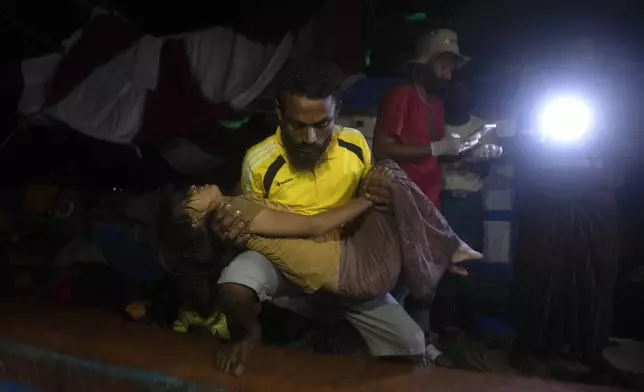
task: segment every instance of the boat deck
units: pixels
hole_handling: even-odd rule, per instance
[[[432,368],[415,369],[408,365],[387,363],[366,359],[316,355],[306,351],[273,347],[258,347],[249,361],[246,374],[238,378],[220,373],[213,367],[216,341],[206,336],[186,335],[157,328],[123,321],[116,315],[100,311],[28,306],[8,303],[0,306],[0,378],[22,382],[45,391],[262,391],[269,392],[308,391],[419,391],[489,391],[558,391],[562,392],[601,391],[616,391],[612,389],[560,383],[527,378]]]

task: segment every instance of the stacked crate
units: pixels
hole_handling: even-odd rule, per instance
[[[514,203],[514,187],[515,169],[511,159],[515,125],[512,121],[499,121],[497,131],[498,141],[504,148],[505,152],[504,157],[493,163],[488,177],[486,178],[483,191],[486,213],[484,225],[485,229],[484,250],[485,262],[480,269],[483,276],[494,280],[509,280],[511,276],[511,263],[513,256],[514,229],[513,225],[514,217],[513,211]]]

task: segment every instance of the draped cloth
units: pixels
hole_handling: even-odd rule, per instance
[[[459,241],[445,219],[434,205],[396,163],[390,160],[384,160],[376,164],[389,168],[394,174],[393,190],[394,210],[393,216],[375,211],[368,213],[357,230],[345,232],[344,246],[340,268],[340,288],[346,295],[354,297],[370,297],[391,291],[398,282],[408,288],[412,298],[422,298],[433,292],[450,262],[453,255],[459,245]]]
[[[600,353],[609,337],[612,319],[612,298],[618,267],[618,246],[616,202],[611,189],[605,188],[587,192],[557,196],[534,188],[526,197],[524,207],[520,214],[518,247],[514,283],[515,315],[519,330],[519,343],[523,348],[537,354],[556,356],[568,348],[573,355],[590,356]]]

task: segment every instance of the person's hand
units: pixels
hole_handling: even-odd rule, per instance
[[[465,159],[468,161],[485,161],[489,160],[496,159],[502,156],[503,152],[503,147],[498,145],[492,144],[486,144],[478,147],[472,150],[467,154]]]
[[[392,183],[394,178],[393,174],[387,167],[378,166],[371,169],[363,181],[359,195],[374,203],[374,209],[384,212],[389,212],[393,211],[393,194]]]
[[[213,215],[212,216],[212,228],[219,238],[225,241],[229,241],[239,246],[245,246],[250,237],[247,228],[247,224],[242,219],[242,215],[240,211],[234,208],[224,200],[215,208]]]
[[[436,157],[445,156],[456,156],[463,151],[463,142],[459,135],[453,134],[449,134],[439,141],[433,142],[430,144],[432,156]]]

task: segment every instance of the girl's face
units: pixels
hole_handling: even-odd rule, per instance
[[[215,208],[222,198],[222,194],[219,188],[214,185],[206,185],[202,186],[192,186],[190,189],[189,199],[186,205],[187,213],[191,218],[195,225],[202,221],[205,216]]]

